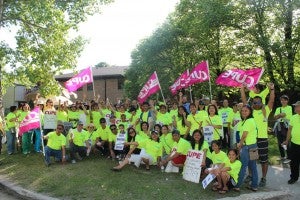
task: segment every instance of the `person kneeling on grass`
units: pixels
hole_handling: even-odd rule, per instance
[[[71,129],[70,132],[70,141],[69,139],[70,145],[70,151],[71,163],[74,164],[76,163],[75,157],[77,152],[79,154],[78,159],[78,160],[82,160],[82,158],[86,156],[87,152],[87,146],[86,148],[88,141],[86,140],[87,138],[87,133],[84,129],[83,131],[83,123],[80,121],[78,121],[76,129]]]
[[[183,167],[184,164],[186,159],[186,156],[188,152],[191,148],[191,144],[186,140],[180,137],[180,132],[177,130],[173,130],[172,133],[172,137],[174,141],[174,142],[171,153],[166,159],[160,162],[160,166],[164,166],[165,165],[170,161],[171,161],[171,164],[176,167]]]
[[[129,162],[134,161],[136,166],[138,167],[140,162],[142,161],[146,166],[146,170],[150,170],[150,165],[155,165],[153,164],[159,163],[162,155],[162,146],[160,142],[159,144],[159,136],[158,132],[154,131],[151,132],[151,134],[150,139],[138,139],[139,135],[136,135],[135,131],[133,133],[132,129],[128,131],[129,135],[134,135],[135,133],[135,141],[133,142],[129,142],[126,144],[133,145],[127,155],[124,161],[122,162],[117,166],[111,169],[114,171],[120,171],[123,167],[129,163]],[[134,152],[136,148],[143,148],[141,151],[139,156],[137,156],[133,157],[132,153]]]
[[[218,189],[222,188],[219,191],[220,194],[225,194],[228,190],[229,188],[233,188],[236,186],[238,179],[238,175],[240,171],[241,167],[241,163],[238,159],[237,161],[238,151],[235,149],[229,149],[228,154],[229,161],[225,163],[226,164],[221,166],[223,167],[214,170],[214,172],[216,176],[218,185],[215,187]]]
[[[64,129],[64,127],[62,124],[58,124],[56,130],[47,134],[46,136],[43,136],[43,139],[48,140],[47,145],[44,149],[45,151],[45,165],[48,166],[50,165],[50,156],[54,156],[56,161],[61,161],[64,163],[66,160],[66,153],[65,149],[66,143],[66,139],[64,135],[62,133]]]

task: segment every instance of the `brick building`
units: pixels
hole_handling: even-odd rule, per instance
[[[109,99],[112,103],[116,103],[118,97],[119,98],[123,98],[124,94],[124,79],[125,81],[124,75],[127,68],[129,67],[125,66],[116,66],[112,67],[108,67],[92,68],[94,83],[95,94],[96,96],[100,93],[100,98],[105,100],[105,99],[109,98]],[[90,83],[77,90],[75,93],[78,95],[78,99],[81,100],[83,99],[83,95],[86,94],[87,100],[91,100],[94,99],[93,85],[94,84]],[[65,74],[57,76],[56,75],[56,80],[60,82],[61,85],[64,85],[64,81],[65,82],[69,79],[75,75],[71,73],[69,74]]]

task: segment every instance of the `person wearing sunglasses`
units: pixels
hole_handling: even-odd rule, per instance
[[[100,118],[100,126],[97,130],[97,132],[99,136],[99,141],[97,142],[95,147],[100,151],[101,155],[105,156],[109,156],[109,141],[108,143],[109,136],[111,132],[110,127],[107,125],[106,120],[105,118]]]
[[[109,157],[113,159],[115,159],[117,155],[121,155],[122,153],[123,152],[119,150],[115,150],[114,148],[117,137],[118,131],[117,126],[115,124],[111,124],[113,125],[110,125],[110,129],[111,131],[109,135],[108,142],[109,140],[109,149],[110,155]]]
[[[95,125],[92,123],[90,123],[87,127],[86,141],[88,142],[86,142],[87,148],[87,155],[88,157],[91,151],[95,152],[95,148],[97,148],[97,144],[99,143],[99,135],[97,131],[95,129]]]
[[[42,137],[44,139],[48,141],[47,144],[44,149],[45,156],[44,160],[45,164],[47,167],[50,166],[50,157],[53,156],[54,156],[56,161],[61,161],[64,163],[66,160],[66,149],[65,151],[66,143],[66,138],[62,133],[64,129],[64,127],[62,124],[58,124],[55,131],[53,131]]]

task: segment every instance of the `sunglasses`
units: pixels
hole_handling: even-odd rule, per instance
[[[261,105],[263,103],[259,102],[253,102],[253,105]]]
[[[105,121],[101,121],[100,123],[107,123]]]
[[[116,128],[112,128],[109,130],[116,130]]]

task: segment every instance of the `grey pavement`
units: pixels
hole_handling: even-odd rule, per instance
[[[287,183],[290,178],[290,169],[286,167],[280,166],[282,165],[279,165],[275,166],[269,166],[269,168],[267,176],[267,184],[265,188],[259,188],[258,192],[252,192],[247,194],[243,194],[239,196],[234,198],[230,197],[222,198],[222,200],[236,200],[240,199],[247,200],[260,200],[264,199],[281,200],[299,200],[300,198],[300,181],[296,182],[296,183],[291,185]],[[259,178],[260,180],[261,174],[261,167],[262,166],[258,165]]]
[[[41,194],[31,191],[25,189],[10,181],[4,176],[0,175],[0,193],[2,192],[3,195],[7,197],[8,198],[2,198],[5,199],[5,200],[10,198],[16,200],[16,199],[35,200],[58,200],[60,199],[50,197],[45,195]],[[0,195],[0,199],[2,199],[1,197],[1,193]]]

